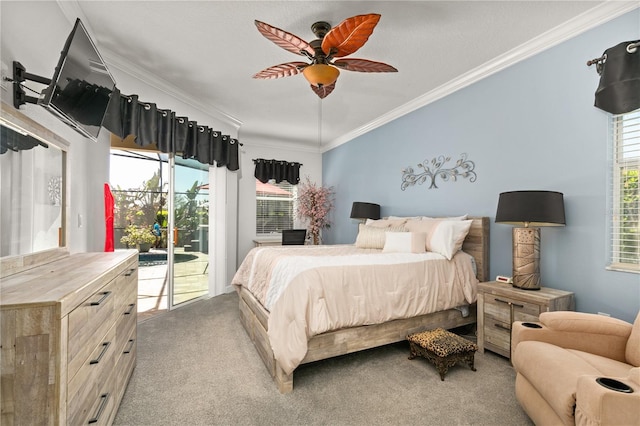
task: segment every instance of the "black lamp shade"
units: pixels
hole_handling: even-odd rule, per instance
[[[380,205],[372,203],[362,202],[353,202],[350,218],[355,219],[380,219]]]
[[[508,224],[519,225],[525,223],[531,226],[561,226],[565,225],[565,217],[563,197],[563,193],[552,191],[512,191],[500,193],[499,198],[495,222]]]

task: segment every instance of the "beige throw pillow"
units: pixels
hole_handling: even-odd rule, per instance
[[[366,225],[375,227],[380,228],[388,228],[393,226],[395,227],[404,225],[407,220],[405,219],[378,219],[380,220],[367,219],[365,223]]]
[[[360,224],[357,238],[355,244],[357,248],[364,248],[383,249],[385,242],[385,234],[387,231],[396,232],[400,232],[404,231],[404,226],[386,227],[382,228],[364,224]]]

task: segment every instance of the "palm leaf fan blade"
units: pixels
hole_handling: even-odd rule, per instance
[[[378,22],[381,16],[378,14],[369,14],[365,15],[360,15],[348,18],[332,29],[324,36],[321,48],[325,54],[329,55],[333,53],[332,57],[343,57],[353,53],[365,44]]]
[[[313,48],[305,41],[291,33],[257,20],[254,20],[255,24],[259,32],[266,38],[282,48],[292,53],[305,56],[301,51],[306,51],[313,56],[314,52]]]
[[[296,75],[300,73],[309,64],[302,62],[289,62],[269,67],[255,74],[252,78],[259,79],[274,79]]]
[[[329,85],[318,86],[310,85],[311,89],[322,99],[323,99],[327,96],[334,90],[335,86],[335,82]]]
[[[337,60],[332,64],[339,68],[350,71],[365,72],[397,72],[398,70],[394,67],[390,65],[380,62],[373,61],[364,59],[348,58],[345,58]]]

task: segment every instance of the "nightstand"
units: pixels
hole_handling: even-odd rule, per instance
[[[574,293],[545,287],[538,290],[522,290],[505,283],[493,281],[479,283],[477,301],[477,342],[478,348],[481,353],[486,349],[506,357],[510,359],[511,343],[511,324],[515,321],[537,321],[540,313],[548,311],[571,310],[575,309]]]

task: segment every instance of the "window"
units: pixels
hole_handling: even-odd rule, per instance
[[[272,180],[266,183],[263,183],[256,179],[256,235],[262,235],[293,228],[295,211],[294,206],[296,191],[296,187],[285,181],[278,183]]]
[[[613,131],[613,150],[612,185],[611,244],[610,269],[640,272],[640,190],[639,186],[640,158],[640,109],[633,112],[612,117]]]

